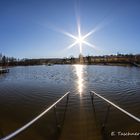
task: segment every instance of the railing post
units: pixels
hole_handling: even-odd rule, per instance
[[[110,110],[111,105],[109,103],[107,106],[107,110],[104,121],[102,124],[101,132],[104,138],[104,139],[108,139],[107,136],[107,131],[106,126],[108,121]]]
[[[95,124],[98,129],[97,117],[95,107],[94,100],[94,96],[95,96],[93,92],[90,92],[91,99],[93,112],[93,116],[95,120]]]
[[[63,117],[62,123],[62,127],[63,126],[65,118],[65,116],[68,104],[69,98],[69,93],[67,96],[66,104]]]
[[[102,125],[102,129],[104,129],[105,128],[108,121],[110,109],[111,105],[109,103],[107,106],[107,110],[106,115],[104,121]]]
[[[94,93],[90,92],[90,93],[92,104],[93,106],[94,102],[93,103],[94,100]]]
[[[55,104],[54,109],[55,118],[56,128],[59,133],[60,127],[60,126],[58,122],[57,114],[56,110],[56,106]]]
[[[69,97],[69,93],[67,96],[67,102],[68,104]]]
[[[66,103],[63,116],[62,121],[59,121],[57,115],[56,106],[54,106],[54,110],[56,123],[56,126],[58,134],[61,132],[61,129],[63,126],[65,119],[66,112],[68,104],[69,96],[69,94],[67,94],[66,101]]]
[[[67,97],[65,109],[64,114],[66,111],[69,99],[69,95],[68,93]]]

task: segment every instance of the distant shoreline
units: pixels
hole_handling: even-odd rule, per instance
[[[49,66],[57,64],[64,65],[68,64],[71,65],[75,64],[92,65],[98,65],[115,66],[131,66],[140,67],[140,55],[126,54],[127,55],[121,54],[113,55],[95,56],[84,56],[81,54],[76,58],[72,56],[68,58],[69,57],[61,58],[48,58],[30,59],[26,58],[22,59],[19,59],[2,56],[0,60],[0,66],[22,66],[43,65],[47,65]]]
[[[65,64],[56,63],[54,64],[49,65],[47,64],[40,64],[26,65],[10,65],[6,67],[10,67],[23,66],[44,66],[42,65],[47,66],[60,65],[90,65],[88,66],[92,65],[103,66],[119,66],[132,67],[140,67],[140,65],[137,65],[137,66],[130,63],[94,63],[90,64],[86,63],[88,64],[84,63],[79,63],[67,64],[69,63]]]

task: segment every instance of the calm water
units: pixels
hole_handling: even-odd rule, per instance
[[[66,112],[64,113],[66,105],[66,99],[57,105],[56,113],[52,110],[46,115],[26,131],[13,139],[18,140],[54,140],[58,139],[63,140],[85,140],[112,139],[118,140],[125,139],[129,140],[138,139],[138,137],[120,137],[116,136],[112,137],[110,135],[111,131],[116,132],[120,131],[125,132],[140,132],[140,124],[125,115],[119,111],[111,107],[104,131],[101,131],[101,127],[106,117],[107,111],[107,104],[96,96],[94,99],[94,107],[92,104],[89,92],[93,90],[110,100],[129,112],[138,117],[140,117],[140,68],[131,67],[109,66],[97,66],[75,65],[56,65],[52,66],[38,66],[16,67],[10,68],[10,73],[0,75],[0,135],[6,135],[20,127],[29,121],[44,110],[68,91],[71,91]],[[57,124],[63,124],[59,130],[56,128],[56,116],[57,115]]]

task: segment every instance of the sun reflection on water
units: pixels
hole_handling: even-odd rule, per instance
[[[76,72],[77,77],[78,79],[77,80],[78,90],[80,94],[81,95],[83,91],[83,67],[85,66],[81,65],[74,65]]]

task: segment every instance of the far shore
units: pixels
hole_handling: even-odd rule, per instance
[[[40,65],[44,66],[42,65],[46,66],[61,65],[91,65],[106,66],[118,66],[133,67],[140,67],[140,66],[138,63],[137,65],[130,63],[91,63],[93,64],[85,63],[50,63],[48,64],[35,64],[21,65],[14,65],[0,66],[1,70],[3,68],[11,67],[22,66],[42,66]]]
[[[2,56],[0,60],[0,67],[19,66],[25,66],[42,65],[51,66],[56,64],[59,65],[72,65],[76,64],[91,65],[98,65],[115,66],[131,66],[140,67],[140,54],[135,55],[131,54],[121,54],[113,55],[95,56],[83,56],[81,53],[77,58],[72,56],[63,58],[34,58],[30,59],[26,58],[22,59],[17,59],[12,57],[8,57]]]

